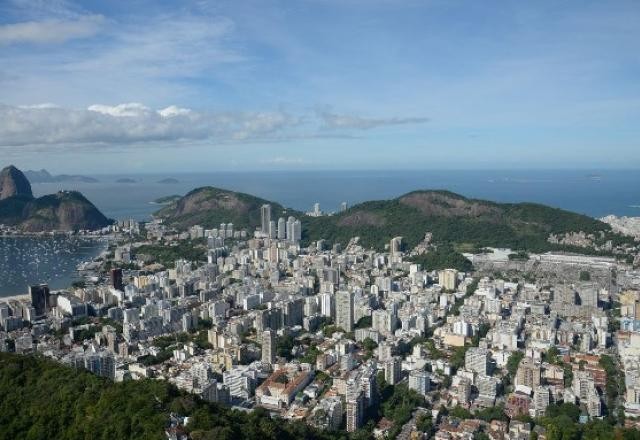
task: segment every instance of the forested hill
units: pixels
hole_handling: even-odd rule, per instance
[[[180,228],[185,228],[195,225],[200,225],[206,228],[216,228],[222,223],[233,223],[236,229],[244,228],[252,230],[261,224],[261,213],[260,209],[263,204],[271,204],[271,219],[277,221],[280,216],[300,215],[293,210],[287,210],[277,203],[268,201],[251,195],[212,187],[202,187],[193,190],[184,196],[175,200],[154,214],[164,219],[167,224]]]
[[[365,245],[381,249],[393,236],[402,236],[408,247],[414,247],[424,236],[425,232],[432,232],[435,243],[452,244],[459,248],[472,250],[481,247],[509,247],[513,249],[537,252],[560,248],[548,242],[549,235],[581,231],[598,236],[601,243],[608,239],[625,240],[613,233],[609,225],[587,216],[543,205],[530,203],[498,203],[467,198],[447,191],[424,190],[412,192],[391,200],[367,202],[353,206],[347,211],[334,216],[315,218],[305,217],[303,223],[304,235],[309,239],[324,238],[344,243],[354,236],[359,236]]]
[[[336,434],[318,432],[301,423],[288,423],[270,418],[264,409],[249,413],[240,412],[202,401],[194,396],[180,392],[166,381],[156,380],[132,381],[114,383],[82,371],[76,371],[44,358],[0,353],[0,440],[24,439],[29,440],[78,440],[82,439],[103,440],[163,440],[171,412],[184,416],[192,416],[186,428],[192,439],[247,440],[292,440],[296,439],[323,440],[346,438]]]
[[[609,225],[587,216],[538,204],[528,203],[500,203],[471,199],[446,191],[425,190],[412,192],[391,200],[371,201],[355,205],[346,211],[332,216],[310,217],[293,210],[287,210],[279,204],[246,194],[209,187],[196,189],[155,214],[165,219],[168,224],[183,228],[196,224],[206,227],[216,227],[221,223],[233,222],[237,227],[253,229],[260,224],[260,206],[265,203],[272,204],[272,221],[281,216],[295,215],[303,221],[303,237],[304,245],[319,239],[346,244],[351,238],[358,236],[364,246],[382,249],[394,236],[402,236],[407,246],[412,247],[422,240],[426,232],[433,232],[434,242],[455,245],[456,249],[472,250],[482,247],[509,247],[515,250],[539,252],[557,249],[573,250],[564,246],[554,245],[548,242],[549,235],[582,231],[597,236],[597,244],[601,244],[610,239],[616,242],[631,240],[613,233]]]

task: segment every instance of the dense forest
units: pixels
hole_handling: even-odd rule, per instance
[[[238,412],[218,405],[205,402],[191,395],[181,392],[166,381],[158,380],[131,381],[120,383],[114,383],[82,371],[77,371],[44,358],[0,353],[0,440],[52,440],[102,439],[107,440],[161,440],[166,438],[164,431],[169,422],[171,413],[192,417],[186,428],[193,439],[254,439],[267,440],[294,439],[325,440],[347,438],[337,435],[316,431],[302,423],[286,423],[269,417],[265,411],[259,410],[249,413]]]

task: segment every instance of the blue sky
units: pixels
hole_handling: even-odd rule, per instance
[[[46,167],[55,172],[254,170],[259,169],[343,169],[640,168],[640,4],[636,1],[404,1],[382,0],[197,1],[193,2],[0,0],[0,155],[24,168]]]

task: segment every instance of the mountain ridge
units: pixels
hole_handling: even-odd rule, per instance
[[[178,227],[187,227],[196,224],[211,228],[223,222],[231,221],[237,226],[251,229],[260,225],[260,206],[267,203],[272,205],[272,220],[277,221],[278,217],[291,215],[299,217],[303,225],[303,245],[319,239],[345,244],[353,237],[358,236],[364,246],[382,249],[394,236],[402,236],[406,245],[412,247],[419,243],[428,231],[433,234],[435,242],[454,244],[459,249],[473,250],[482,247],[508,247],[531,252],[565,249],[571,247],[551,243],[548,238],[553,234],[567,234],[581,232],[593,234],[598,243],[608,240],[623,241],[627,239],[614,233],[609,225],[588,216],[536,203],[504,203],[470,198],[445,190],[415,190],[392,199],[367,201],[354,205],[345,211],[330,216],[312,217],[270,201],[247,194],[213,187],[200,187],[155,213],[170,225]],[[233,200],[239,203],[225,204],[223,200]],[[247,221],[242,220],[242,215],[247,215]]]
[[[39,170],[27,170],[23,172],[31,184],[32,183],[45,183],[68,182],[95,183],[99,182],[96,178],[80,175],[68,175],[70,174],[53,175],[45,169],[41,169]]]

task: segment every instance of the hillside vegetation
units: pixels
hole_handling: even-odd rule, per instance
[[[625,241],[620,235],[613,233],[609,225],[587,216],[538,204],[528,203],[500,203],[471,199],[446,191],[415,191],[394,199],[364,202],[334,216],[310,217],[284,208],[279,204],[241,193],[207,187],[195,190],[157,213],[171,225],[182,227],[198,224],[208,227],[217,227],[219,223],[232,221],[236,227],[253,229],[260,225],[260,206],[265,203],[272,204],[272,219],[288,215],[300,216],[303,226],[303,245],[322,238],[334,243],[346,244],[351,238],[358,236],[364,246],[382,249],[394,236],[402,236],[406,245],[411,248],[422,240],[426,232],[432,232],[435,243],[453,246],[458,249],[472,250],[484,247],[509,247],[516,250],[539,252],[556,249],[589,251],[584,249],[572,249],[566,246],[554,245],[547,241],[550,234],[561,234],[581,231],[598,235],[604,233],[600,241],[612,239],[616,242]]]
[[[336,439],[345,437],[318,432],[301,423],[284,423],[270,418],[265,411],[258,410],[249,414],[232,410],[202,401],[194,396],[182,393],[166,381],[150,380],[114,383],[82,371],[76,371],[43,358],[0,353],[0,440],[22,439],[27,440],[79,440],[83,439],[102,440],[166,440],[165,432],[171,412],[191,417],[187,429],[193,439],[218,439],[222,440],[241,439],[279,440],[308,439]]]
[[[235,229],[245,228],[251,231],[261,224],[261,213],[260,209],[263,204],[271,204],[272,220],[276,221],[280,216],[296,215],[295,211],[287,210],[280,205],[251,195],[212,187],[203,187],[195,189],[157,212],[156,216],[164,219],[167,224],[181,228],[185,228],[195,225],[200,225],[206,228],[217,228],[222,223],[233,223]]]
[[[355,206],[343,213],[331,217],[305,218],[303,224],[304,236],[311,240],[320,237],[344,243],[354,236],[359,236],[365,245],[381,248],[394,236],[402,236],[407,246],[414,247],[424,236],[426,231],[432,232],[435,242],[462,245],[470,248],[489,247],[506,247],[536,252],[559,248],[547,242],[549,234],[583,231],[587,233],[597,233],[603,230],[609,237],[614,235],[609,226],[590,217],[542,205],[529,203],[506,204],[470,199],[445,191],[416,191],[392,200],[367,202]]]

